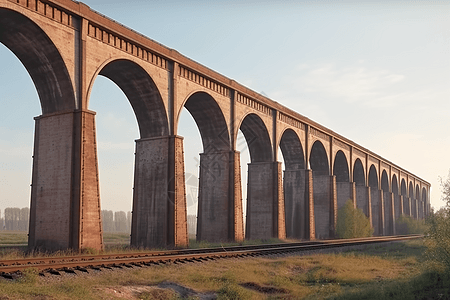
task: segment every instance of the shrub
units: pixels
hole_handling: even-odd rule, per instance
[[[348,238],[365,237],[369,237],[373,235],[373,230],[371,227],[369,218],[367,218],[361,209],[354,208],[353,202],[350,198],[345,204],[345,205],[338,210],[338,217],[337,222],[336,233],[339,238]]]
[[[425,243],[427,247],[426,253],[429,258],[442,264],[446,267],[447,271],[450,271],[450,208],[444,208],[433,214],[427,219],[428,229],[425,234]]]
[[[413,234],[424,234],[427,228],[425,221],[426,220],[417,220],[412,218],[412,217],[405,215],[401,215],[400,217],[396,219],[396,224],[395,222],[396,230],[396,234],[402,235]]]

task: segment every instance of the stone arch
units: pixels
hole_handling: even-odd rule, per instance
[[[273,153],[269,133],[264,123],[260,117],[254,113],[250,113],[245,116],[240,125],[240,129],[245,137],[250,154],[251,163],[264,162],[269,162],[273,161]]]
[[[71,79],[64,61],[57,48],[45,32],[35,23],[25,16],[17,12],[4,8],[0,8],[0,42],[13,52],[23,64],[33,80],[39,96],[43,115],[57,112],[68,111],[73,111],[76,107],[76,101]]]
[[[132,61],[124,59],[117,59],[109,62],[101,68],[98,74],[103,76],[114,82],[124,93],[128,99],[132,107],[136,117],[139,128],[141,138],[150,138],[169,135],[168,120],[164,104],[160,93],[153,80],[147,72],[139,65]]]
[[[286,129],[282,134],[279,145],[285,162],[285,170],[283,176],[283,187],[284,199],[285,215],[286,237],[302,239],[307,238],[305,234],[306,228],[306,208],[304,199],[305,197],[305,162],[303,148],[300,140],[296,132],[291,129]]]
[[[316,141],[315,141],[311,149],[309,162],[311,168],[315,174],[320,175],[329,175],[330,170],[329,166],[329,162],[328,158],[327,153],[322,143],[318,140]]]
[[[339,150],[336,154],[334,161],[333,171],[333,175],[337,176],[336,177],[336,181],[339,182],[348,182],[350,181],[349,174],[348,162],[346,157],[343,151]]]

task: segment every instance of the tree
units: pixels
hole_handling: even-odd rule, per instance
[[[353,202],[350,198],[345,204],[345,205],[338,210],[338,217],[337,222],[336,233],[339,238],[349,238],[364,237],[368,237],[372,236],[373,232],[373,228],[371,228],[370,221],[365,215],[361,209],[354,208]]]
[[[425,243],[427,247],[427,256],[431,259],[439,263],[442,263],[446,268],[447,272],[450,272],[450,172],[448,178],[444,180],[439,177],[442,191],[441,199],[446,203],[446,207],[442,208],[436,212],[432,212],[426,221],[428,228],[425,234]]]
[[[105,232],[113,232],[115,231],[114,220],[114,216],[112,211],[110,210],[102,210],[102,214],[103,230]]]
[[[127,232],[127,222],[126,213],[123,211],[119,211],[114,213],[114,217],[115,229],[116,232]]]

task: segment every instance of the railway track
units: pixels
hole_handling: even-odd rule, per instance
[[[341,240],[323,240],[292,243],[239,246],[196,249],[173,250],[114,254],[88,255],[53,257],[43,257],[7,260],[0,260],[0,276],[11,279],[21,271],[27,268],[35,268],[40,271],[43,276],[45,272],[53,274],[61,274],[61,272],[74,273],[77,271],[86,272],[93,270],[140,267],[172,263],[202,262],[224,258],[239,257],[251,257],[265,255],[281,254],[305,251],[311,251],[349,246],[353,246],[369,244],[390,242],[421,238],[423,235],[408,235],[404,236],[395,236],[363,238]]]

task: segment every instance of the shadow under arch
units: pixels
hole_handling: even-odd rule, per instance
[[[59,112],[68,111],[73,111],[76,107],[76,101],[71,79],[64,61],[57,48],[45,32],[35,23],[25,16],[17,12],[4,8],[0,8],[0,42],[13,52],[23,64],[33,80],[39,96],[43,115]]]
[[[286,129],[282,134],[279,145],[285,162],[285,169],[283,179],[283,185],[285,212],[285,217],[286,237],[290,238],[305,239],[310,237],[306,235],[307,221],[308,220],[306,212],[307,208],[305,201],[305,162],[303,148],[300,140],[297,134],[291,129]]]
[[[231,149],[229,130],[224,114],[215,99],[208,93],[201,91],[190,94],[184,103],[184,106],[194,120],[200,133],[204,153],[200,153],[200,162],[198,194],[197,240],[215,242],[235,240],[235,220],[239,223],[242,231],[242,202],[236,203],[238,210],[234,204],[234,177],[241,174],[235,174],[233,161],[235,157]]]

